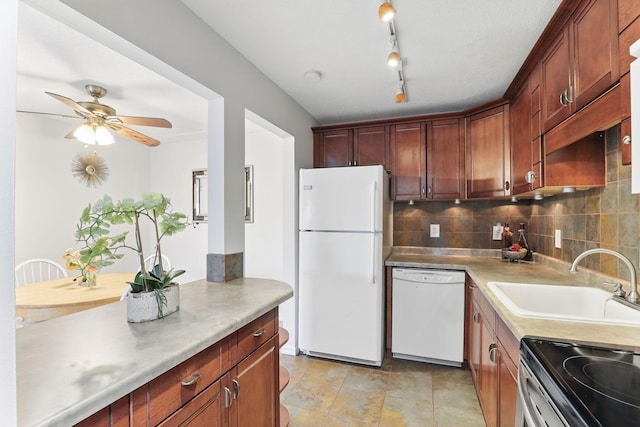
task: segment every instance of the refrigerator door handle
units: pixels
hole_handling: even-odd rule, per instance
[[[371,192],[371,232],[375,233],[376,229],[376,208],[375,210],[376,204],[376,195],[377,191],[376,185],[376,181],[372,181]]]
[[[372,240],[372,244],[371,246],[372,250],[371,254],[372,276],[372,285],[376,285],[376,258],[377,260],[376,253],[376,233],[371,233]]]

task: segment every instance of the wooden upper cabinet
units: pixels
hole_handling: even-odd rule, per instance
[[[353,129],[339,129],[337,130],[322,131],[314,134],[314,167],[334,167],[347,166],[351,165],[353,154]]]
[[[542,59],[541,64],[542,71],[543,99],[542,107],[545,130],[550,128],[559,123],[570,115],[570,111],[567,100],[572,82],[571,73],[569,27],[565,27],[556,38],[547,52]]]
[[[510,195],[510,177],[509,108],[508,104],[503,104],[475,114],[467,118],[466,160],[467,198],[479,198],[500,197]]]
[[[427,125],[427,199],[449,199],[464,198],[464,128],[459,118],[429,121]]]
[[[533,171],[531,124],[531,110],[532,106],[529,85],[526,83],[522,89],[511,104],[510,109],[511,135],[511,161],[512,169],[511,173],[512,187],[512,194],[515,195],[529,191],[533,189],[532,185],[526,179],[528,172]]]
[[[388,170],[388,143],[389,137],[388,130],[389,126],[367,126],[363,127],[326,130],[314,132],[314,167],[336,167],[349,166],[382,165]]]
[[[577,11],[572,22],[573,38],[572,45],[574,49],[574,101],[576,111],[581,108],[602,94],[615,82],[619,79],[618,45],[617,0],[591,0],[586,2],[583,8]]]
[[[392,124],[390,131],[391,170],[392,180],[392,198],[397,201],[426,199],[426,122]]]
[[[617,7],[617,0],[585,0],[581,6],[575,11],[542,58],[543,112],[544,130],[547,131],[606,91],[619,77]]]
[[[389,126],[371,126],[371,127],[354,128],[353,155],[353,165],[357,166],[378,165],[383,165],[385,169],[389,169],[388,154]]]

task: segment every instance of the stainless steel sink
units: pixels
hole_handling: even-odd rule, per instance
[[[523,317],[597,323],[636,325],[640,327],[640,311],[614,300],[611,293],[599,288],[582,286],[564,286],[502,282],[489,282],[488,286],[498,298],[513,314]]]

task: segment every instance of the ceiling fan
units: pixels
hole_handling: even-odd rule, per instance
[[[156,146],[161,143],[156,139],[130,128],[124,125],[149,126],[167,128],[171,128],[172,124],[164,118],[157,118],[116,115],[116,110],[108,105],[100,103],[99,99],[106,95],[107,90],[101,86],[89,84],[85,86],[87,93],[94,98],[90,102],[77,102],[67,97],[49,92],[45,93],[73,109],[77,116],[71,116],[46,113],[35,113],[39,114],[54,115],[67,118],[82,119],[83,123],[67,134],[64,138],[77,139],[87,144],[98,145],[106,145],[114,142],[113,136],[109,131],[115,132],[123,136],[148,146]]]

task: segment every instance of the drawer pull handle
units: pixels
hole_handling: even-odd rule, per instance
[[[496,364],[497,362],[497,353],[498,349],[497,348],[497,344],[493,343],[489,345],[489,359],[492,363]]]
[[[232,394],[228,387],[224,387],[224,404],[225,408],[229,408],[232,404]]]
[[[259,337],[265,334],[266,333],[266,329],[264,328],[262,328],[257,331],[253,333],[254,338],[255,337]]]
[[[195,384],[200,380],[201,376],[200,372],[196,370],[196,372],[181,382],[182,387],[183,386],[190,386]]]
[[[233,389],[233,399],[237,399],[239,397],[240,393],[240,387],[239,383],[235,378],[233,381],[232,379]]]

